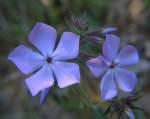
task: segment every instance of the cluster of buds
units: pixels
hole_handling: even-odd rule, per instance
[[[85,39],[95,43],[95,42],[98,43],[102,41],[103,39],[101,38],[107,34],[117,31],[117,28],[113,27],[105,28],[95,29],[91,29],[88,22],[88,19],[85,12],[83,15],[76,16],[71,13],[71,14],[67,23],[68,23],[69,26],[72,31],[80,35],[82,39],[81,40]]]
[[[119,119],[126,117],[128,117],[130,119],[135,119],[135,117],[132,111],[133,110],[143,110],[142,108],[135,106],[135,102],[139,100],[141,97],[142,96],[140,92],[135,92],[135,93],[130,95],[130,96],[119,98],[117,98],[117,97],[110,101],[109,100],[110,105],[109,106],[106,110],[104,114],[105,115],[113,114],[117,114],[118,118]]]

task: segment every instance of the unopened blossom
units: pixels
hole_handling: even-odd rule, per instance
[[[50,87],[54,85],[54,74],[55,76],[57,81],[58,87],[63,88],[71,85],[80,82],[80,73],[78,64],[64,61],[69,60],[77,57],[77,56],[79,52],[79,39],[80,37],[74,33],[70,32],[63,32],[59,43],[56,49],[55,48],[56,39],[57,35],[56,30],[52,27],[46,24],[38,22],[33,28],[31,32],[29,34],[29,41],[32,45],[38,49],[40,53],[38,53],[29,48],[24,45],[20,45],[18,46],[9,54],[8,59],[12,61],[18,68],[19,70],[25,74],[27,74],[32,73],[36,71],[36,73],[32,75],[32,76],[25,80],[25,82],[32,95],[33,96],[37,95],[40,91],[41,93],[41,100],[43,100],[48,91]]]
[[[120,38],[115,35],[111,34],[107,34],[106,36],[106,40],[103,45],[102,50],[103,55],[99,55],[99,56],[88,61],[87,60],[87,65],[95,77],[98,77],[102,75],[103,73],[103,76],[100,84],[101,98],[104,100],[108,100],[116,96],[117,94],[117,88],[119,87],[122,91],[127,92],[131,92],[133,91],[135,87],[137,82],[137,78],[135,73],[126,69],[127,66],[130,66],[138,63],[139,61],[139,56],[137,51],[135,47],[131,45],[128,45],[123,48],[119,51],[120,39]]]
[[[109,34],[113,32],[117,31],[117,28],[113,27],[107,27],[109,28],[104,28],[102,31],[102,33],[106,35],[107,34]]]
[[[131,109],[127,108],[125,111],[125,112],[129,119],[135,119],[134,113],[133,113]]]

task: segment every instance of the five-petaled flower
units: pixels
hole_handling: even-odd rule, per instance
[[[43,23],[40,22],[35,25],[32,30],[29,34],[29,42],[38,49],[41,53],[37,53],[23,45],[20,45],[17,47],[9,54],[8,59],[12,61],[20,70],[22,73],[27,74],[37,71],[37,72],[27,79],[25,80],[26,84],[30,91],[33,97],[34,96],[38,93],[41,92],[41,98],[42,100],[47,92],[47,88],[51,87],[54,83],[54,79],[53,72],[55,76],[59,87],[62,88],[66,87],[73,84],[81,82],[80,81],[80,73],[78,64],[74,63],[65,62],[65,60],[76,58],[79,52],[79,42],[80,36],[76,35],[75,33],[69,32],[64,32],[61,37],[60,41],[56,49],[54,51],[56,40],[57,34],[55,29],[52,27]]]
[[[104,74],[104,75],[101,81],[100,86],[101,93],[101,97],[103,100],[107,100],[111,99],[117,95],[117,86],[122,90],[126,92],[131,92],[135,88],[137,81],[137,79],[136,74],[130,71],[125,68],[127,66],[133,65],[139,62],[139,56],[137,51],[135,47],[130,45],[125,46],[120,52],[118,52],[120,43],[120,38],[115,35],[111,34],[106,34],[106,40],[104,43],[102,48],[103,56],[101,55],[88,61],[87,60],[87,65],[95,77],[99,77],[100,75]]]

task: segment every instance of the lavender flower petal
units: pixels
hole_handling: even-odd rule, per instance
[[[131,45],[128,45],[124,47],[119,53],[115,61],[116,62],[122,66],[125,65],[130,65],[137,64],[139,61],[139,56],[137,51],[135,47]]]
[[[86,63],[88,67],[92,73],[95,77],[98,77],[102,74],[108,69],[108,65],[104,58],[102,56],[98,56],[98,57],[91,59],[88,61],[86,62],[88,63]]]
[[[29,40],[35,47],[39,49],[39,51],[41,51],[44,56],[48,56],[52,53],[54,48],[57,35],[56,30],[52,27],[46,24],[39,22],[33,27],[33,28],[29,35]]]
[[[81,38],[77,35],[71,32],[64,32],[62,35],[61,39],[58,46],[55,51],[52,55],[53,56],[55,60],[63,60],[72,59],[76,57],[77,57],[77,56],[79,52],[79,38]]]
[[[103,51],[104,58],[110,62],[111,62],[116,58],[119,48],[120,42],[120,38],[114,35],[110,34],[109,34],[107,35],[106,36],[106,41],[104,42],[102,51]]]
[[[101,98],[104,100],[108,100],[116,96],[117,95],[117,91],[114,79],[114,76],[112,71],[107,71],[107,72],[102,79],[100,85],[101,94]]]
[[[52,64],[52,68],[56,77],[57,83],[58,81],[58,86],[61,88],[63,88],[71,85],[76,83],[80,83],[80,75],[79,66],[75,63],[71,63],[56,61],[58,62],[54,61],[56,62]]]
[[[117,68],[115,72],[115,78],[118,85],[120,89],[121,89],[126,92],[130,92],[133,91],[133,90],[135,87],[137,83],[137,79],[136,74],[125,69]]]
[[[129,119],[135,119],[135,117],[131,109],[128,109],[124,112],[128,115]]]
[[[30,91],[32,95],[33,96],[34,96],[41,91],[52,86],[54,82],[53,74],[52,73],[51,69],[48,65],[44,65],[42,69],[41,69],[35,74],[29,78],[25,80],[26,84]]]
[[[47,88],[43,90],[42,90],[40,94],[40,103],[41,105],[44,101],[50,89],[51,88]]]
[[[34,52],[30,49],[23,45],[20,45],[17,47],[9,54],[8,59],[12,61],[18,68],[19,70],[25,74],[31,73],[32,72],[39,68],[44,62],[44,57],[43,57],[39,54]]]

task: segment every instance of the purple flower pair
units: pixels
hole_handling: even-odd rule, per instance
[[[130,92],[134,90],[135,86],[136,86],[137,80],[136,74],[126,69],[126,66],[130,66],[138,63],[139,62],[139,58],[138,53],[135,47],[130,45],[128,45],[123,48],[119,51],[120,39],[120,38],[115,35],[109,34],[106,32],[106,40],[103,45],[102,50],[103,55],[99,55],[99,56],[88,61],[87,60],[87,65],[95,77],[99,77],[99,76],[103,75],[100,85],[101,97],[103,100],[107,100],[111,99],[117,95],[117,88],[119,87],[122,91],[126,92]],[[108,29],[108,31],[109,33],[109,30],[113,30],[112,29]]]
[[[29,42],[41,52],[39,53],[35,52],[29,48],[23,45],[20,45],[17,47],[9,54],[8,59],[12,61],[17,66],[19,70],[25,74],[28,74],[37,71],[37,72],[27,79],[26,78],[25,82],[31,93],[34,97],[37,93],[41,92],[41,101],[42,101],[47,93],[49,87],[50,88],[54,83],[54,79],[53,72],[55,76],[59,87],[62,88],[69,86],[73,84],[81,82],[80,81],[80,73],[78,64],[74,63],[65,62],[65,60],[69,60],[77,57],[79,52],[79,42],[80,36],[77,35],[71,32],[63,32],[59,43],[56,49],[55,48],[57,34],[55,29],[52,27],[43,23],[37,23],[29,34]]]
[[[79,52],[79,42],[80,36],[77,35],[71,32],[64,32],[61,37],[60,41],[56,49],[55,48],[56,39],[57,35],[56,30],[52,27],[43,23],[37,23],[29,34],[29,42],[41,52],[39,53],[35,52],[29,48],[23,45],[20,45],[17,47],[9,54],[8,59],[12,61],[17,66],[19,70],[25,74],[34,73],[32,72],[38,71],[27,79],[26,78],[25,82],[31,93],[33,97],[41,91],[41,100],[42,102],[47,93],[49,89],[54,83],[54,78],[53,74],[55,75],[59,88],[63,88],[71,85],[80,82],[80,73],[78,64],[74,63],[65,62],[65,60],[69,60],[77,57]],[[95,58],[88,61],[87,65],[92,73],[93,73],[95,77],[99,77],[100,75],[105,74],[104,75],[100,84],[101,96],[103,100],[107,100],[112,98],[117,95],[117,84],[120,89],[126,92],[131,92],[134,88],[137,82],[136,74],[122,67],[135,64],[139,62],[139,57],[137,51],[133,46],[129,45],[126,46],[118,53],[120,41],[119,37],[107,33],[112,31],[116,31],[116,29],[112,28],[109,29],[107,29],[102,33],[106,34],[106,40],[103,45],[102,52],[103,50],[103,56],[99,56]]]

